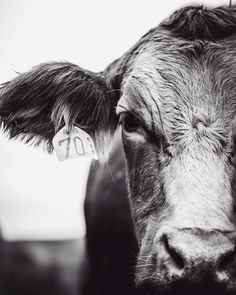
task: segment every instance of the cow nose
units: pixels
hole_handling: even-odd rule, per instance
[[[215,230],[213,231],[206,231],[199,229],[194,229],[184,228],[163,233],[159,238],[156,245],[158,244],[158,250],[156,256],[156,261],[158,272],[163,273],[170,278],[186,278],[190,281],[195,282],[209,280],[221,283],[235,282],[236,274],[236,265],[235,238],[230,234]]]

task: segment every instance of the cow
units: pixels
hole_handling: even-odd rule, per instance
[[[91,280],[88,284],[87,294],[197,294],[236,294],[235,211],[235,190],[236,148],[235,144],[236,86],[236,6],[209,8],[200,6],[188,6],[177,11],[157,27],[152,29],[121,57],[113,62],[102,72],[94,73],[67,62],[54,62],[41,64],[2,85],[0,97],[0,115],[3,128],[11,138],[21,138],[24,142],[45,143],[51,152],[54,135],[66,124],[69,131],[77,126],[90,135],[94,142],[102,165],[107,162],[112,140],[120,129],[125,161],[125,169],[119,138],[115,145],[115,151],[111,153],[114,182],[109,189],[110,176],[106,169],[90,176],[88,193],[85,204],[86,221],[88,230],[87,249]],[[124,169],[126,173],[126,189],[124,185]]]

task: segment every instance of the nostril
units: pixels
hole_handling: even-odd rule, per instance
[[[180,270],[182,270],[184,267],[184,260],[181,255],[181,254],[178,253],[174,247],[170,245],[168,239],[166,235],[163,235],[162,239],[165,250],[169,255],[173,264]]]
[[[228,266],[235,260],[236,254],[236,248],[233,249],[235,250],[229,251],[227,252],[222,255],[218,261],[218,270],[223,271],[227,270]]]

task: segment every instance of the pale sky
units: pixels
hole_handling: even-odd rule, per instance
[[[130,48],[141,36],[176,9],[187,4],[199,3],[213,5],[228,4],[230,1],[219,1],[215,0],[199,1],[167,0],[163,1],[153,0],[142,1],[136,0],[92,0],[68,0],[64,1],[56,0],[0,0],[0,83],[12,78],[16,75],[14,71],[22,72],[41,62],[56,60],[66,60],[77,64],[89,70],[99,71]],[[86,179],[90,163],[90,159],[77,159],[66,162],[59,162],[54,156],[50,156],[40,149],[25,146],[17,141],[9,142],[4,135],[0,133],[0,224],[5,238],[9,240],[26,239],[50,239],[73,238],[84,236],[85,230],[83,216],[83,202]]]

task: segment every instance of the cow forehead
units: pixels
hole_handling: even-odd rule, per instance
[[[200,121],[207,125],[215,124],[219,132],[223,131],[219,129],[229,127],[236,113],[236,38],[231,38],[218,43],[208,42],[189,42],[172,38],[167,39],[163,42],[160,38],[156,42],[152,42],[144,48],[133,64],[132,70],[126,79],[123,88],[123,94],[117,106],[123,105],[132,111],[138,112],[146,121],[150,126],[154,122],[160,126],[160,113],[163,121],[167,129],[172,124],[172,129],[183,124],[193,124]]]

